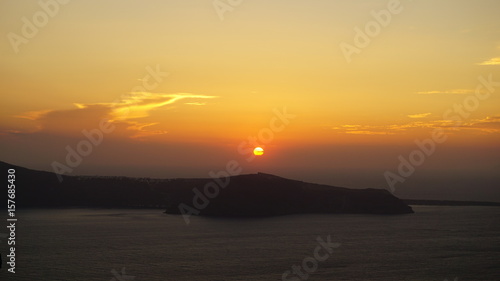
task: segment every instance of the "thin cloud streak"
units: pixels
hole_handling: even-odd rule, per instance
[[[470,94],[475,92],[475,90],[469,89],[453,89],[451,90],[438,90],[426,91],[422,91],[416,92],[416,94],[423,95],[445,94],[459,95]]]
[[[424,118],[432,114],[430,113],[420,113],[422,114],[417,114],[407,115],[407,117],[416,119],[417,118]]]
[[[492,58],[488,60],[477,64],[478,65],[487,66],[496,65],[500,65],[500,57],[494,57],[496,58]]]
[[[403,133],[411,130],[420,129],[433,129],[438,128],[460,130],[469,130],[481,133],[500,133],[500,116],[491,116],[481,119],[475,119],[457,126],[453,120],[437,120],[424,122],[420,121],[411,122],[406,124],[376,125],[357,125],[351,124],[332,127],[331,129],[337,132],[346,134],[381,135],[393,135],[399,133]]]

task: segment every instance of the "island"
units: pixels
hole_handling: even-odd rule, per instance
[[[167,214],[181,214],[186,211],[196,215],[215,216],[237,216],[241,217],[264,216],[311,213],[388,214],[408,214],[414,212],[409,205],[386,190],[380,189],[352,189],[311,183],[288,179],[266,173],[248,174],[217,178],[185,178],[163,179],[99,176],[62,176],[60,182],[57,175],[51,172],[33,170],[0,161],[0,166],[3,170],[16,169],[16,204],[17,208],[48,207],[95,207],[118,208],[163,208]]]
[[[365,189],[352,189],[311,183],[283,178],[278,176],[263,173],[230,176],[224,179],[205,179],[193,180],[189,186],[183,185],[169,190],[169,198],[166,213],[175,214],[181,214],[185,213],[209,216],[269,216],[310,213],[339,213],[362,214],[404,214],[413,213],[412,208],[386,190],[369,188]]]

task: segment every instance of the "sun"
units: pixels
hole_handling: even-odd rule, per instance
[[[256,147],[253,151],[254,155],[259,156],[263,155],[264,153],[264,152],[263,148],[259,147]]]

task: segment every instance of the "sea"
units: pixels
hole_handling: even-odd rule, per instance
[[[227,218],[191,217],[188,226],[182,216],[165,214],[162,209],[32,209],[18,210],[15,234],[15,274],[8,271],[7,257],[11,246],[7,246],[9,229],[0,230],[0,250],[3,262],[0,271],[0,280],[95,281],[185,281],[318,280],[371,280],[375,281],[408,280],[462,281],[471,280],[500,280],[500,207],[483,207],[412,206],[416,213],[407,215],[304,214],[264,218]],[[8,225],[5,218],[3,224]]]

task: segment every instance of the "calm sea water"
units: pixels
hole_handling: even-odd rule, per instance
[[[17,247],[16,274],[7,273],[5,261],[7,242],[3,237],[0,247],[4,263],[0,272],[0,280],[144,281],[165,280],[216,280],[282,280],[282,274],[294,265],[301,265],[305,258],[314,256],[318,236],[325,240],[329,234],[333,242],[341,243],[325,261],[318,262],[317,268],[307,275],[307,280],[455,280],[500,280],[500,207],[431,207],[415,206],[416,214],[395,216],[357,215],[301,215],[256,219],[193,218],[188,227],[180,216],[162,214],[162,210],[111,209],[51,209],[19,210],[16,233]],[[305,276],[289,275],[287,280],[305,280]]]

